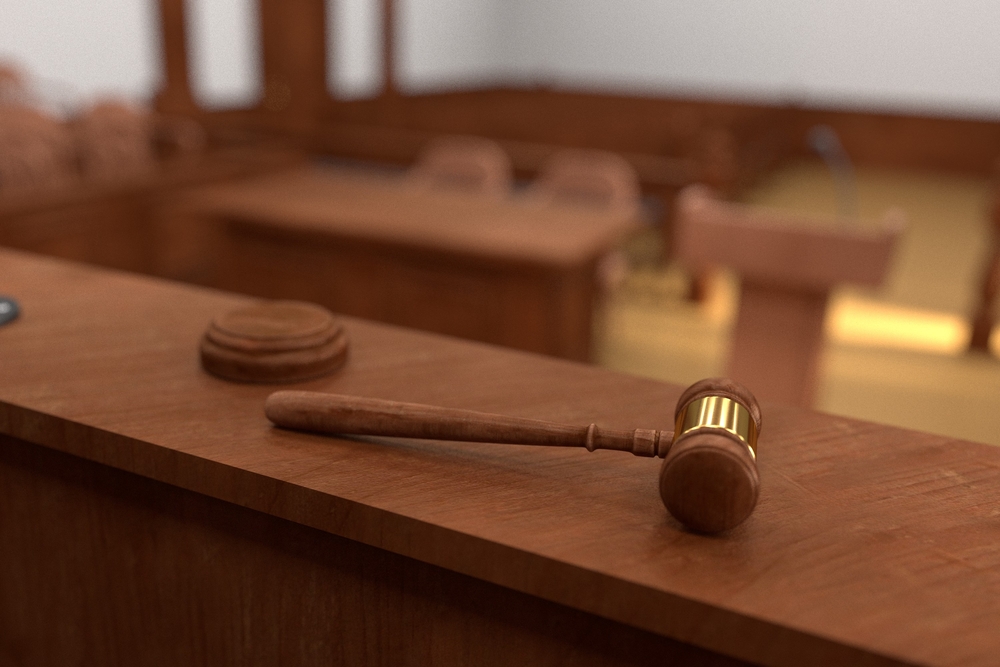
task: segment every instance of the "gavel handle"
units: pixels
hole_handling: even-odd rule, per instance
[[[598,449],[627,451],[639,456],[665,456],[673,437],[673,432],[639,429],[632,431],[605,429],[593,425],[578,426],[457,409],[344,395],[302,391],[278,391],[269,396],[265,404],[265,415],[275,424],[282,427],[327,434],[351,434],[546,446],[584,447],[591,451]]]

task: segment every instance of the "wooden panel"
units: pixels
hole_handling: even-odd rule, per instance
[[[0,245],[114,268],[202,281],[210,280],[211,272],[205,265],[216,250],[215,235],[200,219],[195,222],[178,198],[185,190],[208,183],[217,183],[290,167],[302,163],[303,155],[294,151],[261,147],[217,150],[200,156],[189,156],[164,162],[156,172],[134,178],[87,183],[50,191],[36,191],[0,197]]]
[[[46,664],[211,665],[227,664],[504,665],[533,664],[623,665],[660,664],[665,660],[701,665],[733,665],[742,663],[617,623],[342,538],[0,435],[0,628],[0,661],[23,665]]]
[[[857,164],[886,168],[964,172],[985,175],[990,174],[1000,149],[1000,124],[996,121],[883,113],[868,113],[834,110],[803,110],[798,112],[797,154],[808,154],[804,139],[809,128],[817,124],[828,124],[836,130],[848,154]]]
[[[215,286],[258,296],[310,300],[346,314],[578,360],[589,360],[597,261],[637,224],[633,213],[551,204],[525,197],[497,199],[414,187],[399,177],[340,169],[316,168],[205,191],[191,206],[226,226]]]
[[[150,202],[146,198],[127,193],[116,196],[45,208],[36,212],[24,213],[0,221],[0,244],[67,259],[80,260],[108,267],[141,272],[150,272],[154,265],[152,240],[149,227],[140,223],[150,217]]]
[[[536,352],[584,360],[589,358],[592,303],[594,296],[594,268],[562,277],[565,271],[490,263],[481,266],[450,253],[404,249],[320,233],[290,235],[279,230],[232,222],[224,233],[215,284],[223,288],[267,298],[292,298],[317,302],[336,312]]]

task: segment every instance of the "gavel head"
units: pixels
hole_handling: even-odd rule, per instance
[[[733,528],[747,518],[755,507],[759,493],[759,480],[756,462],[756,440],[761,427],[761,413],[757,401],[748,389],[728,379],[713,378],[700,381],[687,389],[679,399],[675,413],[675,437],[662,465],[659,485],[661,497],[670,514],[690,528],[703,533],[717,533]]]

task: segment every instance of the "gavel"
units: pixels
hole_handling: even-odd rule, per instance
[[[636,456],[664,458],[659,477],[659,492],[665,507],[677,520],[694,531],[711,534],[729,530],[744,521],[754,509],[759,495],[759,478],[756,463],[757,440],[761,427],[761,412],[755,397],[744,386],[727,379],[716,378],[699,381],[685,390],[677,403],[674,416],[675,431],[638,429],[632,431],[605,429],[594,424],[579,426],[458,409],[351,396],[302,391],[278,391],[267,397],[264,413],[276,426],[325,434],[383,436],[544,446],[583,447],[590,451],[600,449],[632,452]]]

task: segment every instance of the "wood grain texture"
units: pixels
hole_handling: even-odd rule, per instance
[[[1000,648],[995,622],[1000,612],[1000,451],[991,447],[767,404],[760,460],[761,494],[756,513],[723,540],[685,532],[661,510],[648,460],[608,453],[460,444],[334,439],[270,428],[260,408],[271,387],[229,384],[200,372],[195,349],[206,324],[217,314],[248,302],[242,298],[5,251],[0,254],[0,284],[24,306],[21,318],[0,330],[0,433],[370,546],[649,632],[762,665],[869,664],[993,665]],[[298,385],[304,389],[350,393],[574,423],[593,414],[616,429],[636,423],[669,425],[680,388],[574,364],[347,319],[355,354],[341,375]]]
[[[640,223],[635,212],[552,204],[525,197],[494,199],[461,192],[427,189],[399,176],[355,170],[318,167],[211,189],[190,200],[189,209],[225,224],[225,237],[218,263],[218,287],[264,297],[309,300],[338,312],[578,360],[589,360],[593,310],[599,260]]]
[[[725,667],[743,662],[339,537],[0,435],[0,597],[0,663],[23,665],[89,664],[166,665],[276,664],[317,665],[571,665],[618,666],[671,663]]]

